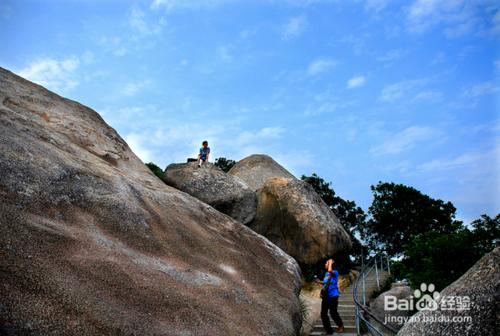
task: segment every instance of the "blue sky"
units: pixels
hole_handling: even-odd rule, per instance
[[[499,156],[500,152],[499,77],[500,4],[495,0],[412,0],[405,1],[371,0],[364,1],[220,0],[80,1],[72,0],[20,1],[0,0],[0,7],[0,65],[98,111],[122,136],[144,162],[152,161],[163,167],[195,155],[201,141],[208,139],[214,158],[221,156],[238,160],[252,153],[268,153],[298,176],[315,172],[330,182],[341,197],[354,200],[366,210],[372,201],[370,186],[381,180],[410,185],[433,197],[452,201],[458,210],[458,217],[467,222],[484,213],[494,215],[500,212]]]

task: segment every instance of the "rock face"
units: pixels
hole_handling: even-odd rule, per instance
[[[226,174],[219,168],[210,163],[202,165],[201,169],[195,161],[194,163],[176,164],[169,165],[165,170],[164,179],[167,184],[187,193],[212,206],[219,211],[228,215],[246,225],[254,219],[257,205],[255,192],[248,187],[244,182],[237,177]]]
[[[265,236],[301,263],[312,264],[324,258],[330,257],[337,252],[351,248],[350,237],[333,213],[309,184],[300,180],[280,177],[268,178],[264,185],[257,193],[258,199],[257,214],[255,219],[249,226],[256,231]]]
[[[452,336],[461,335],[472,335],[491,336],[498,335],[500,330],[500,246],[482,258],[461,277],[442,291],[437,302],[440,306],[445,297],[470,297],[470,310],[447,310],[421,311],[416,314],[414,318],[433,320],[441,319],[464,318],[470,315],[470,321],[466,320],[462,322],[407,322],[397,334],[401,336],[434,335]]]
[[[242,180],[251,188],[255,191],[262,188],[267,179],[271,177],[282,177],[296,179],[293,175],[269,156],[265,155],[255,154],[238,161],[230,170],[228,174],[239,177]]]
[[[386,316],[393,316],[397,318],[402,317],[398,319],[403,323],[394,323],[390,322],[387,324],[397,330],[398,330],[402,327],[405,316],[409,316],[410,312],[405,310],[398,310],[384,311],[384,301],[386,296],[391,296],[395,297],[399,300],[409,300],[413,292],[409,286],[405,284],[393,283],[391,289],[379,295],[370,305],[371,310],[373,314],[381,320],[384,321]]]
[[[94,111],[76,102],[63,98],[0,67],[0,335],[272,335],[297,335],[301,324],[299,309],[300,274],[296,262],[273,244],[247,227],[194,198],[164,184],[138,159],[118,134]]]

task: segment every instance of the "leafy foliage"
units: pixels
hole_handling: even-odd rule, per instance
[[[405,256],[395,270],[399,276],[408,278],[413,286],[417,286],[422,282],[434,284],[438,290],[441,290],[457,279],[471,267],[484,255],[499,245],[500,215],[497,215],[494,219],[484,214],[481,218],[472,222],[473,231],[464,227],[451,234],[444,234],[434,231],[420,234],[414,237],[405,247]]]
[[[216,158],[214,165],[222,169],[223,171],[227,173],[236,163],[236,161],[229,159],[223,158],[225,157],[219,157],[221,158]]]
[[[496,247],[500,246],[500,214],[497,214],[495,218],[492,218],[485,214],[484,214],[478,219],[474,220],[471,224],[473,229],[474,237],[474,243],[477,249],[485,253],[492,250]]]
[[[435,232],[441,234],[450,234],[456,232],[463,224],[455,219],[456,209],[451,202],[444,202],[440,200],[436,200],[411,187],[400,184],[378,182],[377,186],[371,186],[374,198],[369,210],[371,217],[366,223],[365,227],[361,230],[362,238],[367,240],[374,251],[384,249],[390,256],[397,256],[403,254],[405,245],[409,243],[413,236],[429,232]]]
[[[145,164],[156,176],[163,180],[164,174],[163,170],[158,166],[152,162],[150,162]]]

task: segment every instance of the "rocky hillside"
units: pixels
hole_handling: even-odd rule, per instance
[[[438,300],[438,309],[431,311],[427,310],[418,312],[415,316],[415,321],[406,323],[397,335],[402,336],[437,335],[447,336],[466,335],[497,336],[500,331],[500,274],[498,270],[500,263],[500,246],[487,254],[457,280],[440,292]],[[468,303],[464,305],[466,299]],[[427,321],[436,321],[431,323]]]
[[[0,334],[11,335],[258,335],[296,335],[301,325],[298,300],[299,288],[299,269],[295,261],[262,236],[197,199],[166,185],[150,172],[115,131],[94,111],[76,102],[63,98],[0,67],[0,290]]]
[[[268,155],[252,155],[238,162],[227,175],[217,167],[208,163],[199,168],[197,163],[171,164],[165,169],[163,178],[167,184],[191,195],[212,206],[218,210],[247,225],[256,232],[266,237],[303,265],[312,265],[337,253],[348,251],[352,245],[349,235],[345,230],[336,216],[309,184],[294,177]],[[235,167],[238,177],[234,174]]]

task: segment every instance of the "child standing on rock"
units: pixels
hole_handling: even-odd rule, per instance
[[[199,167],[206,162],[209,162],[210,147],[208,147],[208,140],[207,142],[206,140],[202,142],[202,146],[200,149],[198,157],[198,165]]]

